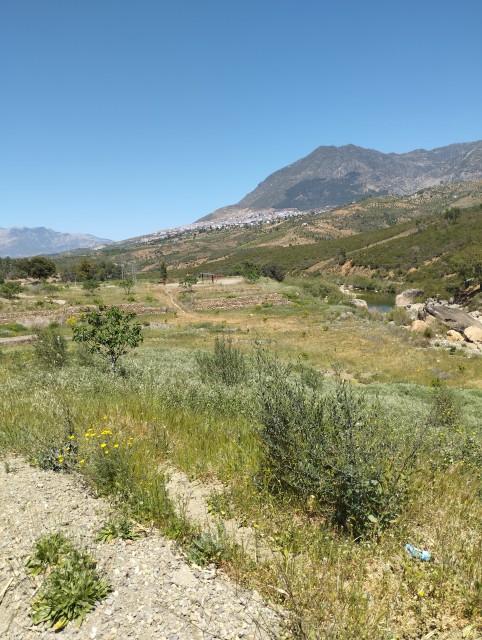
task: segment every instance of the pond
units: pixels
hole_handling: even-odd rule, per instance
[[[383,312],[388,312],[394,307],[395,303],[395,294],[377,292],[355,291],[357,297],[366,301],[369,309],[374,309]]]

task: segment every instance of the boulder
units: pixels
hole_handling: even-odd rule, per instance
[[[469,326],[464,330],[464,334],[466,338],[469,342],[476,343],[482,343],[482,328],[475,326]]]
[[[368,308],[368,305],[366,301],[362,299],[353,298],[351,302],[357,307],[360,308]]]
[[[451,341],[452,342],[457,342],[464,341],[464,336],[460,333],[454,330],[449,330],[446,335],[447,340]]]
[[[465,329],[472,326],[482,329],[482,323],[480,322],[467,312],[461,309],[449,307],[442,305],[430,304],[425,306],[425,311],[427,315],[430,315],[440,320],[446,324],[451,328],[459,332],[464,332]]]
[[[427,329],[429,325],[423,320],[416,320],[414,321],[413,321],[410,327],[411,330],[414,331],[422,333]]]
[[[423,290],[419,289],[410,289],[404,291],[396,296],[395,302],[395,306],[404,307],[411,305],[414,301],[417,296],[423,295]]]
[[[422,320],[425,318],[421,315],[423,312],[423,307],[424,307],[423,303],[417,303],[406,306],[406,309],[409,316],[412,320],[420,319]]]

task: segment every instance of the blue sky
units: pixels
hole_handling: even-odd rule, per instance
[[[177,0],[4,0],[0,7],[0,226],[44,226],[67,232],[79,231],[117,240],[191,222],[221,206],[237,202],[270,173],[325,145],[355,144],[391,153],[482,139],[482,2],[478,0],[277,0]]]

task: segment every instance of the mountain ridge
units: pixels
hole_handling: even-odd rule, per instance
[[[311,210],[324,209],[340,206],[365,197],[391,194],[410,195],[421,189],[438,185],[482,179],[482,141],[456,143],[431,150],[419,149],[400,154],[392,152],[387,153],[350,144],[341,146],[319,146],[309,154],[272,173],[236,204],[223,207],[200,219],[200,221],[219,220],[261,210],[269,211],[287,209]]]
[[[20,258],[43,254],[53,254],[80,248],[93,248],[112,243],[111,240],[99,238],[89,234],[60,232],[44,227],[16,227],[4,228],[0,227],[0,257]]]

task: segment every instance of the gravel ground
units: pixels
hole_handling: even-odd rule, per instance
[[[96,534],[113,512],[107,500],[93,498],[83,486],[80,478],[32,468],[20,459],[10,459],[0,466],[0,639],[5,640],[25,640],[50,638],[120,640],[135,638],[146,640],[174,640],[263,639],[280,637],[280,616],[265,604],[257,593],[243,590],[214,568],[202,569],[188,565],[173,543],[166,540],[156,532],[133,542],[118,540],[103,544],[95,542]],[[25,565],[39,536],[60,530],[78,545],[88,549],[98,562],[98,569],[108,576],[114,591],[89,615],[80,630],[70,624],[59,635],[32,624],[29,614],[30,603],[40,583],[40,577],[33,577],[26,573]]]

